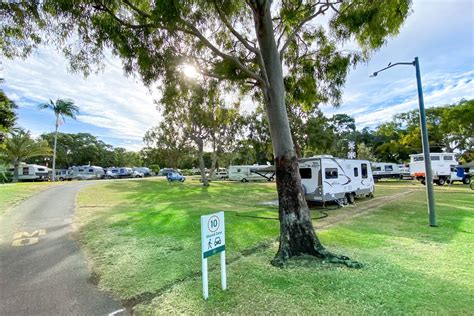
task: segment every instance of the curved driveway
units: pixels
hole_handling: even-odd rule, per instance
[[[72,221],[76,194],[81,189],[92,182],[72,182],[50,188],[30,198],[11,210],[0,219],[0,315],[107,315],[113,313],[120,316],[122,307],[120,303],[110,297],[107,293],[99,291],[89,280],[90,275],[84,255],[72,237]]]

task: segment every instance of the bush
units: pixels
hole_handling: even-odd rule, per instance
[[[158,173],[160,170],[160,166],[156,164],[151,164],[153,165],[149,165],[149,169],[156,174],[158,174]]]
[[[5,166],[0,166],[0,183],[8,183],[12,181],[13,177],[13,173],[9,171],[7,167]]]

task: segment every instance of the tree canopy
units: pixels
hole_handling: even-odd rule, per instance
[[[1,3],[0,15],[7,23],[0,26],[0,34],[4,39],[2,51],[8,56],[26,54],[36,45],[44,33],[54,40],[70,59],[72,67],[88,72],[91,64],[103,58],[104,48],[109,48],[122,59],[126,72],[138,72],[145,83],[165,82],[173,78],[183,64],[193,64],[201,75],[219,80],[221,84],[228,84],[242,94],[250,93],[264,105],[270,132],[276,171],[280,218],[280,247],[273,263],[279,264],[296,255],[308,254],[353,266],[346,257],[338,257],[325,250],[316,236],[301,186],[296,151],[288,119],[287,101],[305,110],[322,102],[339,103],[348,68],[367,57],[371,51],[383,45],[387,37],[397,34],[410,9],[411,0],[376,1],[368,0],[295,0],[291,1],[251,0],[242,1],[224,0],[163,0],[151,2],[142,0],[126,0],[111,2],[88,0],[71,1],[46,0],[42,2]],[[338,44],[354,39],[360,46],[360,52],[343,51]],[[324,14],[330,19],[327,28],[318,22]]]

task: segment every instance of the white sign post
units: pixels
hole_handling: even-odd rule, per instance
[[[202,282],[204,299],[208,299],[208,271],[207,258],[220,252],[221,270],[221,283],[223,291],[227,288],[225,254],[225,233],[224,212],[220,212],[218,213],[201,216],[201,231],[202,261]]]

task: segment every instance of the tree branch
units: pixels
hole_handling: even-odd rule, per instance
[[[235,29],[226,18],[224,14],[220,8],[216,0],[213,1],[216,10],[220,18],[224,24],[235,37],[249,50],[255,53],[255,54],[259,54],[259,50],[254,46],[250,45],[250,42],[245,38],[238,32]]]
[[[110,16],[121,25],[132,29],[142,29],[152,27],[159,27],[158,25],[154,23],[138,24],[133,24],[125,21],[120,18],[106,6],[102,4],[100,4],[93,6],[95,9],[106,13]]]
[[[235,63],[237,67],[250,77],[260,82],[265,83],[262,77],[245,66],[241,62],[237,57],[227,54],[223,52],[215,46],[193,25],[187,21],[180,19],[179,21],[189,28],[189,30],[182,28],[178,28],[176,29],[185,33],[190,34],[200,39],[202,43],[206,46],[217,55],[224,59]]]
[[[283,46],[280,51],[280,60],[282,60],[284,55],[285,51],[289,45],[294,39],[296,35],[306,23],[310,21],[316,17],[321,14],[324,14],[328,9],[333,8],[337,4],[342,3],[342,0],[337,0],[333,2],[329,0],[327,0],[326,3],[322,4],[317,11],[313,14],[302,20],[295,28],[292,33],[288,36],[287,40]]]
[[[143,17],[148,18],[149,18],[152,16],[148,13],[143,11],[133,4],[128,0],[123,0],[124,3],[128,6],[134,11]]]

